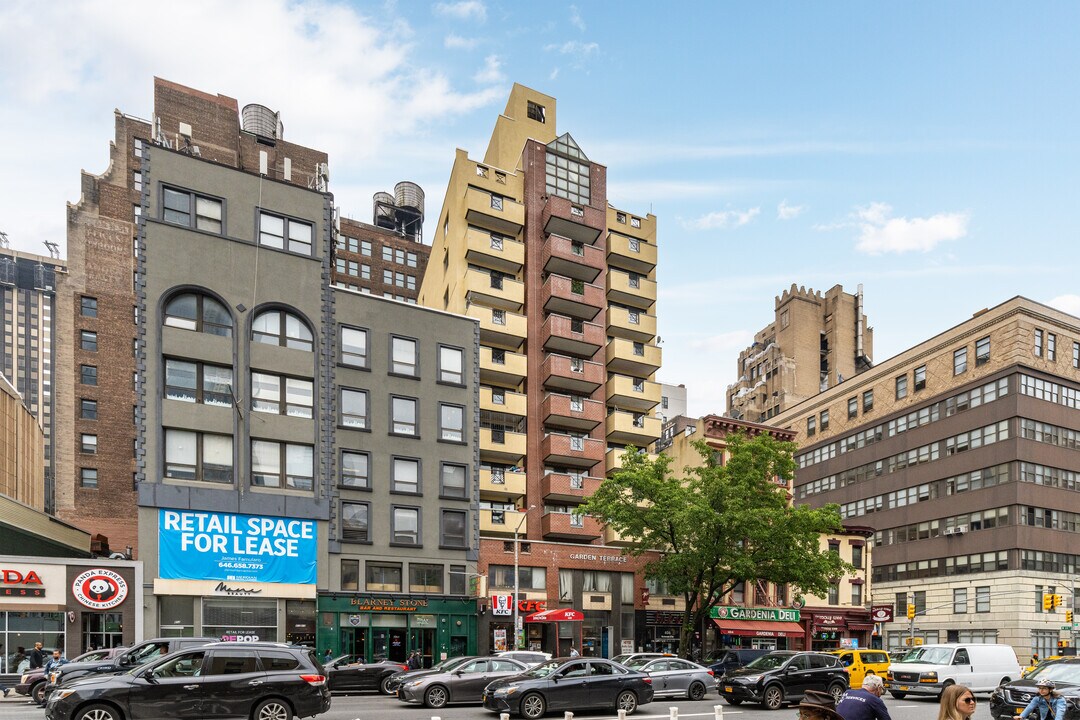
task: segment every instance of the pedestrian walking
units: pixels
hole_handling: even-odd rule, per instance
[[[30,654],[30,662],[29,668],[30,670],[43,668],[47,657],[46,653],[43,650],[43,643],[39,641],[35,643],[34,648]]]
[[[48,682],[51,682],[50,674],[58,669],[69,661],[62,655],[61,649],[57,649],[52,652],[52,657],[45,663],[44,668],[45,676]],[[45,696],[39,706],[45,707],[47,696]]]
[[[845,720],[892,720],[884,702],[880,699],[884,692],[884,685],[882,679],[876,675],[869,675],[864,678],[861,689],[850,689],[844,693],[836,707],[837,713]]]
[[[572,644],[570,651],[570,655],[568,655],[572,658],[579,657],[579,653],[575,646],[573,645]]]
[[[1021,720],[1025,720],[1037,713],[1035,720],[1063,720],[1066,709],[1066,701],[1056,690],[1056,683],[1050,679],[1039,679],[1036,683],[1038,695],[1032,699],[1019,716]]]
[[[943,690],[941,694],[938,720],[967,720],[974,714],[976,707],[976,701],[972,692],[969,688],[963,685],[951,685]]]
[[[322,662],[325,664],[330,662],[333,658],[332,650],[329,648],[327,648],[324,654]]]
[[[800,720],[843,720],[836,710],[835,700],[830,693],[811,690],[807,690],[798,706],[798,716]]]

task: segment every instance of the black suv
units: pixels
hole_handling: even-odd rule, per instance
[[[795,702],[801,699],[807,690],[829,692],[837,701],[848,688],[848,674],[836,656],[812,652],[772,651],[752,661],[741,669],[729,672],[717,680],[717,690],[729,704],[737,705],[745,701],[757,703],[770,710],[779,709],[786,702]]]
[[[45,716],[49,720],[122,720],[126,718],[249,718],[281,720],[312,716],[329,711],[331,700],[325,673],[312,648],[265,642],[217,642],[211,644],[175,652],[131,671],[117,675],[92,675],[56,689],[48,699]]]
[[[990,714],[996,720],[1003,718],[1013,718],[1023,711],[1033,698],[1038,696],[1036,682],[1041,679],[1049,679],[1055,682],[1056,690],[1066,701],[1065,720],[1080,720],[1080,657],[1066,657],[1055,660],[1045,661],[1024,678],[1003,684],[992,692],[990,702]]]

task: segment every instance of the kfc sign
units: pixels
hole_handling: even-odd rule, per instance
[[[491,603],[492,615],[497,616],[509,616],[513,615],[512,595],[506,594],[496,594],[491,596]],[[532,600],[522,599],[517,602],[519,613],[529,613],[542,611],[547,609],[546,600]]]
[[[32,569],[22,570],[6,568],[0,570],[0,596],[7,597],[45,597],[45,586],[37,570]]]

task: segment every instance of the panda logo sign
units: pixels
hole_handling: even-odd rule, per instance
[[[126,599],[128,592],[127,584],[123,577],[114,571],[99,568],[85,571],[76,577],[72,585],[72,592],[76,600],[86,607],[97,610],[105,610],[117,607]]]

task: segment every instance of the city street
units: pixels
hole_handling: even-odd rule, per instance
[[[475,706],[453,706],[437,711],[428,710],[420,706],[406,705],[393,698],[373,695],[335,696],[329,713],[318,716],[318,720],[420,720],[436,717],[446,720],[496,720],[497,716]],[[797,716],[795,705],[773,712],[752,706],[742,705],[735,707],[725,704],[712,693],[701,701],[661,699],[641,708],[632,717],[636,720],[662,720],[669,717],[669,708],[678,707],[680,719],[708,720],[714,716],[713,705],[723,704],[724,717],[733,720],[791,720]],[[893,720],[930,720],[937,715],[938,705],[935,699],[906,698],[902,701],[886,696],[885,701]],[[0,701],[0,719],[36,720],[44,717],[44,712],[27,702],[10,698]],[[973,720],[990,720],[988,694],[978,694],[979,706]],[[588,711],[576,716],[590,720],[616,720],[614,712]],[[561,720],[562,713],[550,713],[547,717],[553,720]]]

